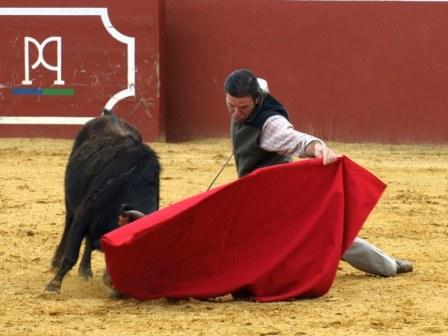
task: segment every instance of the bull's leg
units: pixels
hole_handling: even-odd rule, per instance
[[[54,272],[55,271],[60,268],[62,258],[65,252],[67,236],[71,226],[73,219],[73,213],[71,210],[67,209],[66,211],[65,222],[64,230],[59,244],[55,251],[54,255],[51,262],[51,268]]]
[[[59,293],[60,291],[62,281],[68,271],[71,270],[78,260],[80,247],[86,231],[86,225],[89,221],[87,217],[78,214],[77,213],[66,238],[66,248],[65,253],[62,259],[61,264],[55,276],[49,283],[45,289],[45,291]]]
[[[107,269],[107,267],[103,275],[103,282],[110,290],[109,297],[112,299],[125,299],[129,297],[129,296],[125,294],[120,292],[114,288],[111,278]]]
[[[108,268],[106,268],[103,274],[103,276],[102,278],[103,282],[107,287],[112,288],[113,286],[111,278],[107,269]]]
[[[85,239],[85,243],[84,252],[79,266],[78,273],[78,274],[86,279],[86,280],[93,277],[93,274],[91,266],[91,261],[92,247],[89,239]]]

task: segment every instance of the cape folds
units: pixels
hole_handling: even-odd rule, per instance
[[[160,297],[177,298],[193,297],[198,298],[214,297],[231,293],[249,295],[262,302],[285,300],[293,298],[321,296],[329,290],[334,280],[340,258],[355,237],[386,187],[379,179],[346,157],[342,157],[332,164],[323,167],[321,159],[307,159],[260,169],[238,180],[184,200],[153,213],[137,221],[106,234],[101,242],[110,276],[116,289],[139,300],[155,299]]]

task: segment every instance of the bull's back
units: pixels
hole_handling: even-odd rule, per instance
[[[139,144],[129,137],[106,136],[95,136],[84,142],[72,152],[66,168],[65,183],[66,195],[70,199],[73,206],[77,206],[87,192],[93,181],[105,168],[108,165],[116,163],[120,153],[128,151],[134,146]],[[118,162],[121,167],[125,169],[126,163]]]
[[[148,146],[135,140],[129,136],[123,137],[114,136],[112,137],[94,137],[82,144],[72,155],[67,166],[65,181],[66,195],[66,205],[72,209],[76,209],[85,198],[89,194],[101,192],[104,188],[105,184],[116,182],[120,177],[123,181],[128,180],[130,184],[134,185],[149,184],[156,186],[151,189],[157,196],[157,205],[159,196],[158,193],[159,185],[160,165],[156,153]],[[114,190],[108,192],[116,193],[123,192],[124,185],[119,186],[117,185]],[[146,209],[139,209],[145,212]],[[146,196],[141,195],[142,199]]]
[[[136,141],[142,143],[142,138],[139,132],[136,128],[125,121],[117,117],[109,110],[108,113],[104,115],[91,120],[84,125],[77,135],[73,144],[71,156],[84,144],[93,141],[97,137],[131,137]]]

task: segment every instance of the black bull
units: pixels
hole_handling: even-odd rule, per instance
[[[117,223],[121,208],[125,205],[146,214],[157,210],[159,206],[159,183],[160,165],[156,153],[148,146],[142,143],[142,139],[137,129],[105,110],[105,114],[90,121],[81,129],[76,138],[67,164],[65,176],[65,198],[66,214],[64,230],[59,244],[52,260],[52,268],[57,272],[46,288],[46,291],[59,292],[63,278],[66,274],[77,262],[82,241],[85,237],[85,249],[79,268],[79,274],[87,278],[92,277],[91,262],[91,254],[93,250],[100,248],[99,241],[102,235],[118,227]]]

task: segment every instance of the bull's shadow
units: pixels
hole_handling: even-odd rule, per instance
[[[92,251],[100,248],[100,238],[106,233],[118,227],[118,221],[121,210],[147,214],[159,209],[160,162],[157,155],[150,147],[143,143],[141,135],[136,128],[119,118],[109,111],[105,111],[103,115],[92,120],[85,124],[76,137],[68,161],[65,174],[65,205],[66,209],[65,224],[61,239],[52,259],[51,265],[56,274],[44,290],[48,292],[60,292],[62,280],[68,271],[72,269],[78,259],[82,240],[86,239],[84,253],[79,266],[79,274],[86,278],[92,277],[91,260]]]

